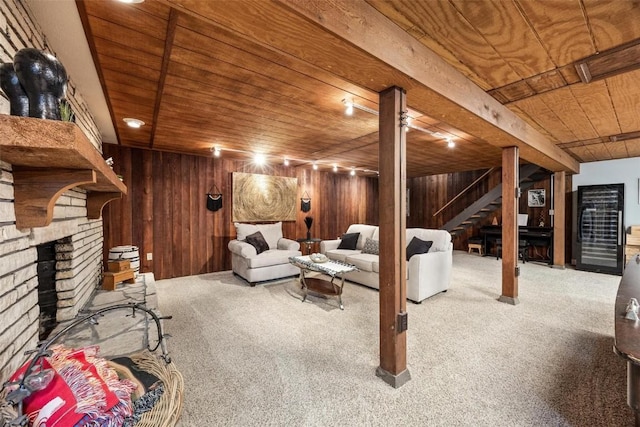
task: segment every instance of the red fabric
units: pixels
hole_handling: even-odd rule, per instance
[[[50,358],[41,358],[43,369],[53,368],[56,372],[50,384],[42,390],[35,392],[24,400],[24,413],[28,414],[31,422],[36,421],[42,408],[57,398],[63,399],[63,404],[50,415],[33,426],[44,425],[39,423],[46,422],[46,427],[65,427],[74,426],[88,414],[95,415],[101,414],[109,410],[121,401],[118,396],[110,389],[94,364],[87,360],[87,356],[83,350],[72,351],[59,347],[54,350],[54,355]],[[12,382],[18,381],[23,375],[30,361],[22,366],[11,378]],[[89,351],[89,360],[96,360]],[[40,360],[36,365],[37,373],[39,369]]]

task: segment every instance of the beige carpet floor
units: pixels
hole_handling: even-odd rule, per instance
[[[449,291],[431,298],[418,305],[409,302],[408,360],[412,380],[399,389],[391,388],[374,375],[378,362],[378,291],[347,283],[344,296],[345,311],[339,310],[335,298],[312,297],[302,304],[298,283],[293,278],[251,287],[228,272],[157,281],[156,286],[160,311],[174,317],[164,325],[170,335],[169,349],[185,380],[185,407],[179,426],[554,426],[633,426],[633,414],[626,404],[625,362],[613,353],[614,303],[620,277],[570,270],[560,270],[534,263],[521,264],[520,304],[514,307],[496,301],[500,293],[500,261],[455,251],[452,285]]]

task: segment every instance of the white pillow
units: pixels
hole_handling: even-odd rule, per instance
[[[270,249],[277,249],[278,240],[283,237],[282,228],[282,222],[278,222],[273,224],[261,224],[257,225],[258,231],[260,231],[268,244]]]
[[[277,249],[278,240],[283,237],[282,230],[282,222],[278,222],[273,224],[254,224],[234,223],[238,240],[245,240],[247,236],[259,231],[261,232],[270,249]]]

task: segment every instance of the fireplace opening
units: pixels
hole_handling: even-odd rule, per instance
[[[38,304],[40,309],[39,322],[39,340],[45,340],[57,324],[57,305],[58,299],[56,289],[56,255],[55,242],[49,242],[37,246],[37,265],[38,287]]]

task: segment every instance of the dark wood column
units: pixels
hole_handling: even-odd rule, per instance
[[[375,373],[386,382],[396,388],[410,380],[410,374],[406,367],[406,331],[402,327],[402,316],[406,316],[406,246],[405,242],[406,202],[405,198],[406,178],[406,138],[401,116],[406,110],[406,95],[404,89],[392,87],[380,93],[379,137],[379,190],[380,210],[379,214],[380,228],[380,287],[379,294],[380,316],[380,365]]]
[[[518,228],[517,222],[518,206],[518,199],[519,195],[517,193],[519,185],[519,151],[518,147],[507,147],[502,149],[502,294],[499,299],[499,301],[515,305],[519,303],[518,296]]]
[[[560,172],[555,172],[553,176],[553,185],[554,189],[553,193],[554,203],[554,215],[553,230],[554,234],[553,243],[553,268],[565,268],[565,220],[566,208],[565,204],[566,196],[566,173],[562,171]]]

